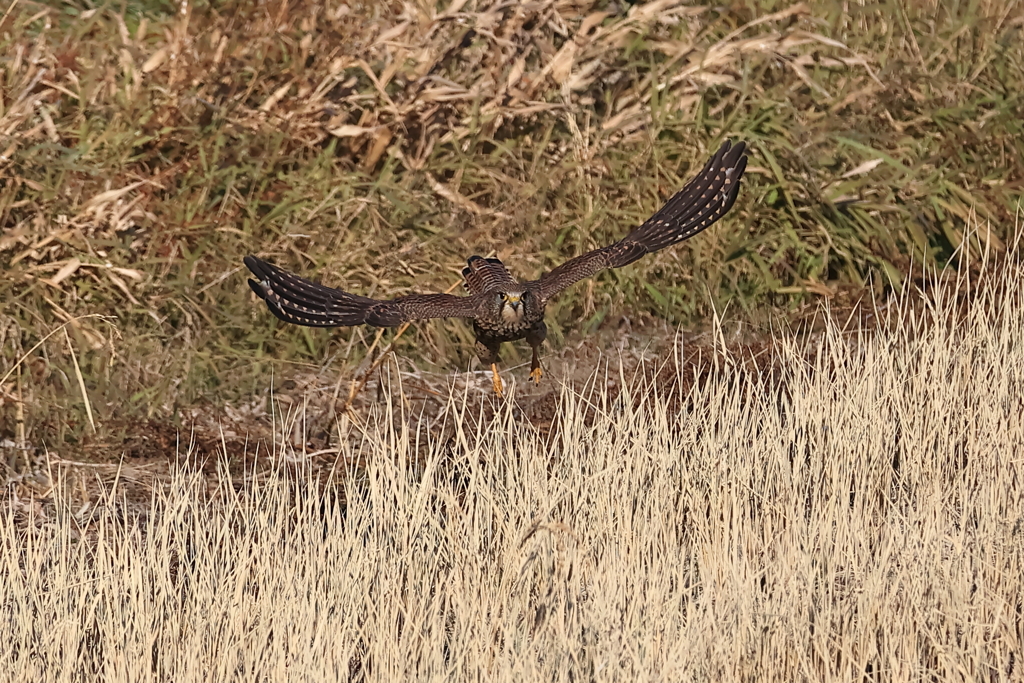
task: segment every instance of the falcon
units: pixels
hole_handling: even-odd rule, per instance
[[[539,383],[543,373],[537,353],[547,334],[544,318],[546,303],[562,290],[605,269],[624,267],[646,255],[686,240],[709,227],[729,211],[735,201],[747,160],[745,142],[725,142],[694,179],[668,200],[659,211],[615,243],[571,259],[533,281],[520,281],[511,275],[499,259],[471,256],[462,272],[467,295],[435,294],[415,294],[388,300],[376,300],[329,287],[307,280],[251,255],[244,258],[244,264],[256,277],[247,282],[275,316],[286,322],[311,327],[352,326],[362,324],[378,327],[395,327],[410,321],[437,318],[463,318],[471,320],[476,337],[475,350],[482,363],[491,367],[494,392],[500,397],[504,390],[498,370],[500,344],[525,339],[532,349],[530,378]]]

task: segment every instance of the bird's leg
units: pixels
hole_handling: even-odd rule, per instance
[[[543,321],[538,321],[529,330],[526,335],[526,341],[532,346],[532,354],[530,378],[538,385],[544,373],[540,365],[539,356],[539,349],[546,337],[547,329]]]
[[[497,365],[500,360],[499,353],[501,342],[488,336],[477,329],[477,338],[475,344],[477,354],[482,364],[490,364],[492,372],[492,380],[494,392],[499,398],[503,397],[503,384],[499,374]]]
[[[538,354],[538,346],[533,346],[530,377],[538,386],[544,373],[540,365]]]
[[[503,397],[503,386],[496,363],[492,363],[491,367],[493,375],[492,376],[493,387],[496,394],[499,398]]]

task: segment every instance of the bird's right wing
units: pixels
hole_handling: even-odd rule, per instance
[[[257,279],[248,280],[250,287],[264,301],[271,312],[283,321],[299,325],[317,327],[350,326],[364,324],[380,327],[393,327],[412,320],[455,317],[474,318],[480,313],[481,298],[472,296],[464,297],[442,294],[411,295],[391,300],[377,300],[356,295],[307,280],[253,256],[245,256],[244,263]]]
[[[707,228],[723,216],[734,204],[739,188],[739,183],[746,166],[745,143],[730,144],[727,140],[707,163],[698,175],[667,201],[660,210],[618,242],[569,260],[538,279],[541,297],[544,301],[576,282],[607,268],[617,268],[630,264],[643,256],[687,239]]]

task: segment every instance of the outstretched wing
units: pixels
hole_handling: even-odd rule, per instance
[[[321,327],[348,326],[364,324],[380,327],[394,327],[408,321],[431,318],[466,317],[473,318],[478,315],[481,301],[478,297],[462,297],[445,294],[412,295],[390,300],[375,300],[321,285],[288,272],[253,256],[245,256],[244,263],[257,279],[248,280],[250,287],[265,302],[272,313],[285,322],[306,326]]]
[[[569,260],[541,277],[538,281],[541,298],[545,300],[573,284],[607,268],[617,268],[630,264],[648,253],[654,252],[689,238],[707,228],[723,216],[734,204],[739,188],[739,181],[746,167],[745,142],[739,142],[734,145],[727,141],[694,179],[668,201],[660,210],[618,242]]]

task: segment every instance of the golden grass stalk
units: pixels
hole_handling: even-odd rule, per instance
[[[69,335],[68,335],[66,326],[62,326],[68,349],[72,359],[76,377],[82,396],[88,419],[94,433],[96,432],[96,428],[91,405],[85,385],[84,379]]]

